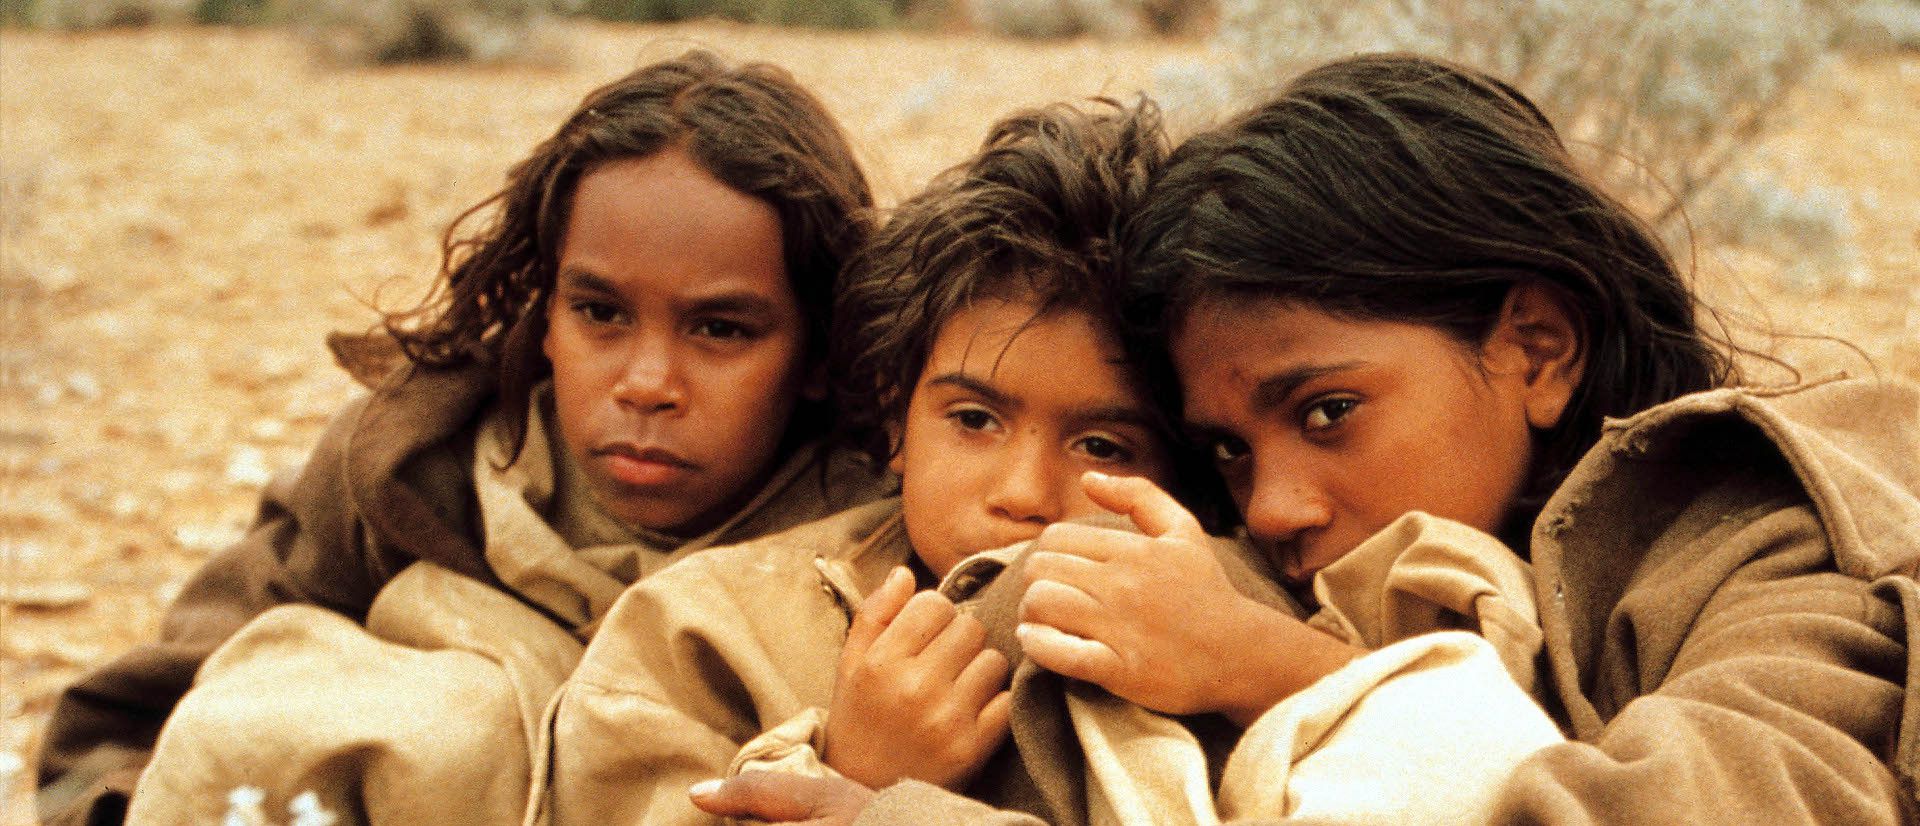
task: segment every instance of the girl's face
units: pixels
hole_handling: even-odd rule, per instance
[[[1416,509],[1495,533],[1525,480],[1531,456],[1531,429],[1557,422],[1578,373],[1541,358],[1573,350],[1565,328],[1547,329],[1505,317],[1484,346],[1466,346],[1436,328],[1417,324],[1352,320],[1294,303],[1256,299],[1205,301],[1187,313],[1171,345],[1186,397],[1185,416],[1213,453],[1252,537],[1296,586],[1405,513]]]
[[[784,267],[780,219],[772,205],[729,188],[675,148],[643,158],[609,162],[580,180],[562,247],[543,349],[552,366],[555,400],[562,438],[604,509],[629,525],[683,535],[698,533],[722,521],[755,487],[772,463],[798,395],[818,391],[805,385],[805,321]]]
[[[892,469],[901,477],[905,527],[917,555],[937,575],[943,576],[968,555],[1034,538],[1053,521],[1105,512],[1086,498],[1079,480],[1085,470],[1146,477],[1164,485],[1170,470],[1164,447],[1150,425],[1149,405],[1133,389],[1119,345],[1087,314],[1069,310],[1041,316],[1034,303],[989,299],[952,316],[939,330],[908,404]]]

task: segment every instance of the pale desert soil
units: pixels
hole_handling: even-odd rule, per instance
[[[355,391],[320,346],[327,330],[366,328],[375,317],[369,304],[400,305],[417,296],[435,268],[438,233],[450,218],[497,186],[504,168],[552,128],[588,89],[636,65],[696,43],[785,64],[825,98],[856,138],[885,198],[894,200],[970,149],[992,117],[1017,105],[1150,88],[1163,61],[1198,54],[1199,45],[1157,42],[1026,44],[947,35],[802,33],[707,24],[672,28],[575,26],[563,30],[564,67],[316,69],[292,37],[277,31],[184,30],[74,35],[0,33],[0,170],[6,178],[5,292],[0,314],[0,450],[6,493],[0,505],[0,582],[17,604],[0,604],[0,762],[31,761],[43,719],[61,685],[155,632],[161,611],[190,571],[240,531],[270,470],[299,463],[330,412]],[[1858,345],[1882,372],[1920,381],[1920,56],[1846,60],[1800,96],[1787,129],[1767,142],[1761,159],[1794,182],[1837,184],[1850,189],[1869,283],[1815,294],[1785,290],[1769,276],[1778,263],[1756,252],[1707,247],[1700,282],[1722,305],[1776,327],[1842,337]],[[1785,343],[1787,353],[1814,371],[1873,369],[1833,343]],[[0,799],[0,825],[31,822],[27,765]]]

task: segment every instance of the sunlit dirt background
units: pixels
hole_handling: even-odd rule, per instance
[[[569,24],[557,34],[559,61],[519,67],[320,68],[285,31],[205,29],[70,34],[0,32],[0,173],[5,177],[4,293],[0,295],[0,482],[0,776],[0,824],[33,823],[29,789],[40,728],[61,686],[154,632],[163,609],[195,566],[240,533],[270,472],[300,462],[329,414],[356,391],[321,346],[326,331],[365,329],[376,318],[371,306],[402,306],[417,298],[436,268],[439,232],[453,216],[497,187],[506,167],[555,126],[587,90],[635,66],[698,45],[786,65],[826,100],[854,136],[885,201],[897,199],[970,150],[991,118],[1016,106],[1076,96],[1151,91],[1157,65],[1201,52],[1202,44],[1154,41],[1029,43],[944,34],[799,32],[711,24],[659,28]],[[1786,126],[1755,153],[1791,183],[1846,186],[1869,279],[1864,286],[1795,292],[1773,276],[1781,263],[1757,252],[1703,245],[1696,274],[1704,292],[1741,321],[1743,341],[1782,352],[1813,374],[1839,369],[1920,378],[1920,55],[1845,58],[1798,94]],[[1829,340],[1772,340],[1755,330],[1839,336],[1867,358]]]

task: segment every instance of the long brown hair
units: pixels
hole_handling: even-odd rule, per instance
[[[680,148],[718,180],[774,206],[780,217],[785,268],[806,319],[809,362],[823,360],[836,280],[843,264],[865,240],[872,200],[869,187],[838,124],[822,104],[781,67],[760,63],[731,67],[711,52],[697,50],[648,66],[590,92],[556,132],[508,171],[506,187],[462,214],[444,234],[441,280],[421,306],[387,316],[385,326],[415,366],[438,369],[480,363],[496,369],[500,403],[523,410],[530,390],[552,370],[541,350],[546,313],[576,187],[583,177],[608,162],[648,156],[670,147]],[[824,410],[797,409],[792,427],[822,428],[829,417]],[[462,229],[483,215],[491,219],[469,234]]]
[[[1660,243],[1638,218],[1579,172],[1548,119],[1513,87],[1479,71],[1420,56],[1381,53],[1337,61],[1302,74],[1267,103],[1178,147],[1130,229],[1131,310],[1141,340],[1162,340],[1202,298],[1249,297],[1295,302],[1339,315],[1431,325],[1465,344],[1478,345],[1491,330],[1512,287],[1542,281],[1559,293],[1579,329],[1584,375],[1558,425],[1535,434],[1535,463],[1513,518],[1524,549],[1524,530],[1545,498],[1598,437],[1603,418],[1630,414],[1686,393],[1721,385],[1734,374],[1729,357],[1696,323],[1697,300]],[[1162,381],[1172,378],[1163,353],[1154,363]]]

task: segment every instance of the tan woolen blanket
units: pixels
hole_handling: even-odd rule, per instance
[[[511,594],[429,563],[412,564],[379,591],[363,627],[338,614],[310,605],[281,605],[254,619],[211,656],[163,729],[130,806],[131,823],[219,823],[231,790],[248,785],[264,792],[263,810],[280,821],[290,799],[309,789],[343,823],[519,823],[527,812],[531,778],[548,751],[538,740],[545,707],[582,657],[584,642],[628,583],[704,548],[823,510],[829,491],[813,475],[815,447],[802,447],[780,467],[762,491],[720,526],[696,538],[676,538],[629,530],[597,508],[553,433],[550,393],[537,387],[520,456],[510,464],[511,442],[499,414],[482,424],[471,471],[487,542],[485,556]]]
[[[1496,539],[1466,526],[1417,512],[1408,514],[1317,575],[1313,587],[1321,608],[1307,623],[1373,652],[1270,709],[1235,744],[1217,790],[1210,781],[1205,750],[1188,727],[1082,682],[1065,681],[1067,715],[1082,752],[1087,823],[1097,826],[1211,825],[1229,821],[1306,817],[1317,823],[1484,823],[1491,815],[1492,791],[1529,753],[1564,738],[1533,698],[1541,638],[1529,567]],[[745,744],[728,771],[786,771],[815,776],[835,774],[821,759],[825,711],[811,708]],[[1444,730],[1424,713],[1433,707],[1449,707]]]
[[[1085,754],[1089,822],[1098,826],[1220,823],[1233,820],[1305,817],[1321,823],[1485,823],[1491,812],[1489,791],[1531,752],[1563,737],[1529,694],[1541,641],[1528,567],[1496,539],[1457,523],[1412,512],[1316,576],[1315,593],[1323,607],[1308,623],[1374,651],[1274,707],[1247,730],[1232,752],[1218,789],[1210,789],[1205,753],[1187,727],[1086,684],[1069,683],[1066,706]],[[1437,735],[1426,708],[1476,709],[1478,715],[1446,715],[1461,725]]]
[[[519,821],[525,808],[537,723],[549,698],[577,663],[583,646],[559,626],[507,594],[425,562],[404,570],[377,597],[364,628],[337,614],[311,606],[281,606],[258,617],[210,659],[164,731],[129,811],[129,823],[216,823],[227,809],[226,791],[245,785],[261,789],[268,813],[284,812],[291,797],[310,789],[345,822],[488,824]]]

